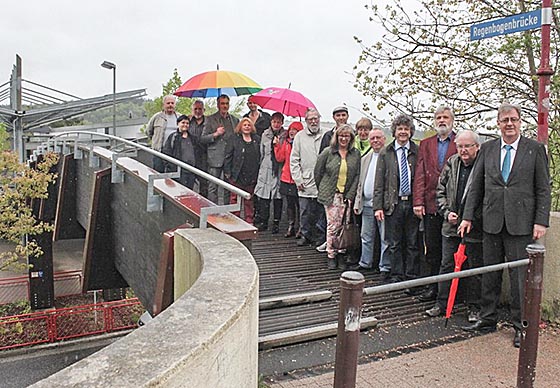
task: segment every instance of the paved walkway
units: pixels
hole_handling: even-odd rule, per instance
[[[518,352],[512,345],[513,328],[503,328],[497,332],[463,341],[379,361],[372,362],[358,366],[356,388],[385,387],[397,387],[401,388],[416,387],[516,387]],[[548,328],[540,335],[535,387],[547,388],[560,386],[560,330]],[[275,382],[266,381],[270,388],[314,388],[333,387],[334,371],[316,376],[298,379],[291,379]]]

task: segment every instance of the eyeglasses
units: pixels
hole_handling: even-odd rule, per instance
[[[461,145],[457,145],[456,148],[460,150],[463,149],[468,149],[473,147],[477,145],[476,143],[472,143],[472,144]]]
[[[497,120],[500,122],[498,123],[507,124],[510,120],[512,123],[516,123],[520,121],[520,118],[516,117],[508,117]]]

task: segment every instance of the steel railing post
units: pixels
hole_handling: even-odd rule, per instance
[[[342,274],[340,280],[340,298],[338,322],[336,348],[334,383],[334,388],[348,388],[355,387],[356,382],[358,351],[359,345],[360,321],[365,280],[361,273],[354,271],[347,271]]]
[[[518,388],[532,387],[535,379],[535,374],[538,344],[542,290],[543,266],[545,250],[544,246],[537,244],[532,244],[527,247],[527,251],[530,261],[527,271],[527,277],[525,286],[524,307],[522,321],[522,329],[518,363],[517,386]]]

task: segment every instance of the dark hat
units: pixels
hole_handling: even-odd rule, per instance
[[[177,117],[177,123],[178,123],[184,120],[188,120],[189,122],[189,117],[187,115],[183,114]]]
[[[345,106],[338,106],[333,109],[333,115],[339,112],[344,112],[348,113],[348,108]]]

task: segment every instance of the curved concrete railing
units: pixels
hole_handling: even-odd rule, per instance
[[[211,229],[185,229],[175,232],[175,261],[177,269],[185,268],[183,280],[193,285],[169,307],[149,323],[96,353],[33,385],[35,387],[181,387],[257,387],[258,315],[258,269],[249,251],[238,241],[226,235]]]

